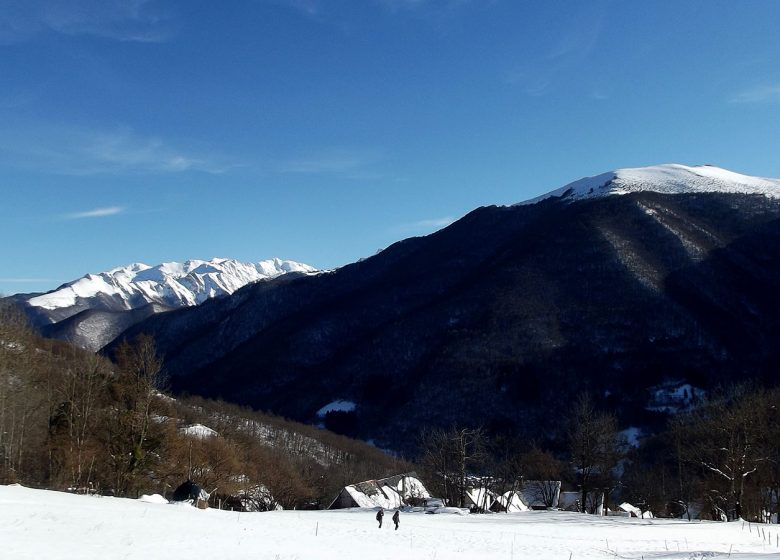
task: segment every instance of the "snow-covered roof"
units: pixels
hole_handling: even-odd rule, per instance
[[[503,511],[509,513],[527,511],[529,508],[523,501],[519,492],[513,491],[509,491],[497,497],[491,509],[495,511]]]
[[[625,512],[631,513],[637,517],[641,517],[642,515],[641,509],[629,503],[625,502],[618,506],[618,510],[619,509]]]
[[[519,512],[534,508],[547,508],[549,501],[550,507],[557,507],[560,500],[561,481],[525,481],[521,488],[515,491],[509,491],[497,497],[490,507],[491,510],[496,511]]]
[[[466,504],[470,506],[474,506],[478,508],[488,509],[494,503],[496,495],[489,489],[481,487],[466,489],[465,495],[466,499]]]
[[[337,505],[343,493],[347,493],[357,507],[369,508],[382,507],[388,509],[398,508],[404,505],[412,498],[418,498],[423,499],[430,498],[430,495],[422,482],[417,478],[415,472],[383,479],[366,481],[346,486],[331,504],[331,508]]]
[[[678,164],[665,164],[653,166],[636,168],[625,168],[580,179],[540,196],[521,203],[520,205],[533,204],[549,198],[558,198],[570,201],[647,191],[668,194],[702,193],[706,192],[756,194],[772,198],[780,198],[780,180],[776,179],[748,176],[710,165],[690,166]]]
[[[390,487],[385,485],[376,485],[377,491],[371,492],[364,487],[360,490],[355,486],[346,486],[344,491],[348,492],[356,504],[360,507],[372,508],[373,507],[382,507],[386,509],[391,509],[399,507],[403,505],[400,496],[397,491]]]

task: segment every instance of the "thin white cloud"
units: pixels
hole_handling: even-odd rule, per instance
[[[405,234],[407,235],[423,233],[429,233],[438,230],[451,224],[457,219],[450,216],[436,218],[424,219],[414,222],[403,223],[392,226],[389,231],[393,234]]]
[[[474,0],[371,0],[371,4],[382,10],[394,14],[404,12],[418,11],[425,9],[437,12],[447,12],[459,6],[470,4]],[[350,9],[349,3],[341,3],[330,0],[262,0],[271,4],[285,6],[292,9],[305,16],[321,20],[326,15],[346,9]]]
[[[452,217],[448,216],[446,217],[438,218],[421,220],[412,224],[418,228],[439,228],[444,227],[454,222],[456,220]]]
[[[51,32],[66,35],[90,35],[119,41],[158,42],[166,40],[172,32],[170,15],[160,9],[160,3],[154,0],[70,0],[66,2],[59,0],[4,0],[3,7],[0,11],[0,43],[14,43],[29,40],[42,33]]]
[[[776,85],[766,85],[750,88],[742,91],[734,95],[729,101],[733,103],[749,104],[758,103],[763,103],[780,102],[780,84]]]
[[[21,284],[32,283],[44,283],[54,281],[50,278],[44,278],[22,277],[0,277],[0,282],[5,283],[17,283]]]
[[[556,37],[553,43],[545,45],[535,56],[525,53],[522,61],[504,73],[503,81],[508,84],[519,87],[527,96],[538,97],[549,93],[571,74],[571,70],[588,58],[596,48],[604,27],[604,14],[598,10],[587,9],[575,15],[567,22],[568,30],[554,35]]]
[[[37,170],[49,173],[82,176],[101,174],[159,174],[196,171],[214,174],[224,173],[237,165],[212,155],[205,155],[176,148],[159,138],[142,136],[127,128],[100,130],[71,126],[54,126],[46,124],[15,123],[0,129],[0,164]]]
[[[422,8],[450,9],[459,6],[469,4],[472,0],[375,0],[375,2],[392,11],[396,11],[405,9],[410,10]]]
[[[267,2],[278,5],[286,6],[300,13],[310,17],[315,17],[321,14],[323,6],[321,2],[317,0],[264,0]]]
[[[68,220],[74,220],[104,217],[111,216],[123,213],[126,208],[119,206],[112,206],[110,207],[102,207],[89,210],[72,213],[65,215],[64,218]]]
[[[368,168],[378,160],[379,156],[376,151],[359,149],[339,148],[333,148],[315,152],[302,156],[291,158],[280,162],[276,170],[282,173],[303,174],[333,174],[354,176],[357,178],[372,174],[368,172]]]

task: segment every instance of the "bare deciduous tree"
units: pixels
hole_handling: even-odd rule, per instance
[[[581,494],[581,512],[587,512],[589,493],[595,490],[606,492],[612,487],[613,470],[617,464],[620,452],[617,430],[617,422],[614,416],[597,412],[589,398],[584,394],[576,403],[569,433],[569,443],[572,462],[578,476]]]

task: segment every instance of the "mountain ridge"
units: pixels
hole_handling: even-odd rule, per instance
[[[95,351],[137,322],[151,315],[179,308],[199,305],[211,298],[225,296],[250,283],[277,278],[286,274],[313,274],[319,272],[311,266],[294,261],[275,258],[248,264],[234,259],[213,258],[209,260],[194,259],[181,262],[168,262],[153,266],[137,262],[96,274],[90,273],[43,294],[17,294],[11,297],[24,309],[34,326],[47,336],[67,340],[87,349]]]
[[[133,303],[139,298],[144,300],[144,304],[155,303],[177,307],[196,305],[211,297],[230,293],[250,282],[291,272],[310,273],[316,271],[313,267],[297,262],[275,258],[253,263],[245,263],[234,259],[214,258],[210,260],[188,260],[184,262],[167,262],[152,266],[141,263],[135,263],[96,274],[90,273],[76,280],[68,282],[49,292],[29,298],[27,302],[31,306],[51,310],[74,306],[79,299],[85,299],[99,295],[117,296],[127,310],[141,306]]]
[[[659,387],[695,386],[702,396],[723,384],[745,381],[776,383],[780,366],[780,238],[780,198],[774,196],[775,180],[743,179],[718,169],[657,166],[597,176],[595,187],[581,183],[531,204],[480,207],[432,235],[401,240],[372,257],[317,275],[288,275],[243,287],[231,295],[147,318],[124,332],[120,338],[146,332],[155,338],[175,391],[217,397],[308,422],[322,421],[316,414],[331,402],[348,401],[356,405],[348,414],[350,435],[373,440],[385,449],[412,450],[421,426],[481,425],[491,432],[553,442],[566,439],[555,412],[587,391],[598,406],[616,412],[623,426],[653,429],[669,417],[655,402]]]
[[[175,390],[223,398],[313,423],[320,408],[338,400],[354,402],[354,434],[389,448],[410,449],[421,425],[481,424],[492,431],[545,439],[562,438],[552,403],[573,401],[580,392],[590,392],[599,405],[617,412],[624,426],[650,426],[665,422],[666,416],[650,403],[658,386],[688,382],[706,392],[723,383],[751,379],[773,380],[780,360],[780,295],[780,199],[762,192],[743,193],[740,181],[724,191],[722,181],[704,178],[700,184],[714,191],[652,188],[645,181],[619,196],[548,196],[534,204],[481,207],[432,235],[402,240],[369,258],[321,275],[245,287],[226,299],[148,319],[124,334],[147,332],[157,339]],[[628,185],[625,172],[617,187]]]

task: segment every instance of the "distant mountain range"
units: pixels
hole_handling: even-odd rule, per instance
[[[271,259],[255,263],[246,263],[230,259],[216,258],[208,261],[190,260],[183,263],[169,262],[154,266],[136,263],[97,274],[89,274],[43,294],[19,294],[13,297],[25,309],[33,324],[47,336],[68,340],[87,349],[97,350],[137,322],[156,313],[199,304],[210,298],[227,295],[250,283],[290,273],[310,274],[316,271],[313,267],[289,260]]]
[[[623,169],[574,182],[535,200],[513,206],[479,208],[434,235],[400,241],[375,256],[330,272],[253,284],[201,305],[153,316],[131,327],[126,334],[145,332],[155,336],[175,390],[223,398],[305,421],[318,422],[317,412],[335,402],[350,402],[349,410],[339,410],[352,434],[395,449],[413,449],[420,426],[481,425],[496,433],[562,441],[561,416],[580,392],[589,392],[599,405],[617,412],[624,427],[650,428],[664,421],[670,410],[692,406],[701,395],[721,384],[750,379],[777,382],[780,365],[780,181],[746,176],[710,166],[665,165],[638,169]]]

